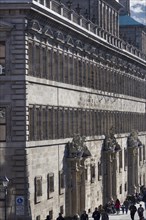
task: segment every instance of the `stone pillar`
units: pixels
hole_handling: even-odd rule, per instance
[[[82,176],[84,168],[80,166],[80,159],[78,158],[69,158],[68,161],[68,169],[67,176],[68,174],[67,183],[68,187],[67,188],[67,203],[66,215],[69,216],[73,216],[76,214],[81,214],[82,210],[86,207],[84,207],[85,202],[85,192],[84,194],[85,188],[85,184],[86,183],[82,182]]]
[[[131,194],[135,193],[136,192],[136,188],[138,185],[138,167],[137,152],[137,148],[135,147],[129,147],[128,150],[128,193]]]
[[[107,152],[103,152],[103,159],[104,163],[103,168],[103,204],[107,203],[110,199],[112,196],[112,161],[110,152],[109,151]]]
[[[112,185],[113,187],[114,185],[114,189],[112,186],[112,191],[111,196],[114,200],[115,199],[117,198],[117,153],[114,152],[112,155]]]

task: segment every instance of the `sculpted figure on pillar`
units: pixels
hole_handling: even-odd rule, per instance
[[[113,128],[111,129],[110,130],[109,134],[105,136],[105,139],[103,145],[103,151],[111,151],[116,152],[120,150],[121,150],[121,148],[117,141],[116,140],[115,136],[114,135]]]
[[[70,158],[78,158],[91,156],[91,154],[86,145],[85,136],[82,136],[82,137],[78,134],[74,134],[72,141],[73,142],[68,142],[67,146],[66,147],[67,153],[67,157]]]
[[[127,146],[130,147],[138,147],[142,146],[142,144],[138,137],[138,131],[134,130],[133,129],[127,140]]]

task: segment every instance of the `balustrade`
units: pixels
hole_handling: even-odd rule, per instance
[[[36,2],[45,6],[46,6],[46,10],[48,8],[56,12],[62,16],[82,27],[91,32],[92,33],[93,33],[107,41],[108,43],[119,48],[124,49],[134,55],[144,60],[146,60],[146,55],[144,54],[135,47],[126,42],[125,42],[114,35],[110,35],[112,34],[106,31],[107,30],[102,29],[95,24],[91,21],[86,18],[81,16],[80,13],[78,13],[71,9],[71,7],[68,7],[63,4],[62,4],[60,0],[56,1],[57,0],[32,0],[35,4]]]

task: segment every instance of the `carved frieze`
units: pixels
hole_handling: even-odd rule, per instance
[[[31,20],[28,24],[28,29],[31,30],[35,31],[39,33],[42,33],[42,28],[37,20]]]
[[[46,25],[43,29],[42,31],[44,34],[45,35],[53,39],[54,37],[53,31],[52,31],[51,27],[50,27]]]
[[[69,35],[67,35],[66,40],[66,44],[72,47],[74,47],[74,42],[71,36]]]
[[[56,31],[55,36],[56,40],[61,42],[64,43],[65,41],[63,33],[60,31]]]
[[[76,40],[75,45],[77,49],[82,50],[83,50],[83,44],[80,40]]]

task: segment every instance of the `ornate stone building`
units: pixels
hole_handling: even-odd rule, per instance
[[[130,44],[134,45],[136,47],[145,54],[146,54],[146,26],[135,20],[130,16],[130,0],[120,0],[120,2],[122,5],[123,6],[120,10],[120,16],[119,20],[120,28],[120,38],[129,43]]]
[[[97,10],[95,16],[97,22],[90,21],[89,17],[85,17],[59,1],[51,0],[0,0],[0,10],[1,14],[0,27],[0,150],[0,176],[7,176],[9,180],[6,211],[8,220],[44,220],[48,213],[52,219],[56,219],[60,211],[66,217],[81,213],[84,209],[93,211],[95,207],[108,201],[111,197],[118,198],[123,201],[128,193],[139,191],[139,187],[146,184],[145,170],[146,154],[145,150],[146,140],[146,56],[135,47],[119,39],[118,11],[121,7],[117,1],[90,1],[96,4]],[[5,208],[5,202],[0,192],[0,219],[4,220]]]

